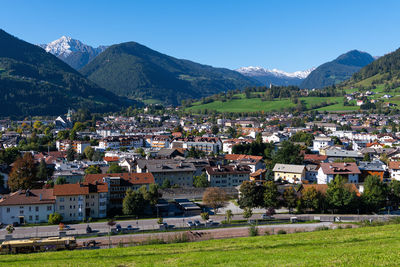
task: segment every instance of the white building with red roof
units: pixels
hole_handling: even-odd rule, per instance
[[[352,162],[350,163],[321,163],[318,172],[317,176],[317,180],[318,184],[327,184],[331,182],[335,177],[337,175],[343,176],[343,177],[347,179],[349,183],[358,183],[361,172],[356,164],[357,163]]]

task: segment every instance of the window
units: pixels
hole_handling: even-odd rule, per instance
[[[35,217],[36,222],[37,221],[39,220],[39,216],[37,214]]]
[[[86,199],[90,198],[89,197],[89,195],[86,195]]]
[[[24,212],[23,210],[20,210],[20,213],[21,215],[25,213]]]
[[[7,213],[10,213],[10,208],[7,208]]]
[[[32,221],[32,216],[29,216],[29,221]]]
[[[60,197],[59,201],[62,202],[64,202],[64,197]]]
[[[29,211],[31,211],[31,207],[29,205]]]
[[[94,199],[94,195],[92,195],[91,198]]]
[[[25,207],[21,206],[20,205],[20,209],[23,209]]]
[[[36,212],[39,212],[39,206],[36,206],[35,209]]]
[[[70,197],[70,201],[72,201],[72,197]]]
[[[47,211],[51,211],[52,210],[52,206],[47,206]]]
[[[64,210],[65,207],[62,205],[61,207],[60,205],[60,210]]]

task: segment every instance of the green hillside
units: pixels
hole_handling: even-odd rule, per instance
[[[242,266],[391,266],[400,266],[400,255],[398,251],[400,244],[400,230],[398,225],[387,225],[389,226],[369,227],[354,229],[343,229],[291,234],[253,237],[163,245],[152,245],[133,247],[96,250],[66,251],[19,255],[2,255],[0,261],[2,265],[9,266]]]
[[[61,114],[66,112],[68,108],[79,108],[84,107],[96,112],[103,112],[119,110],[123,106],[127,106],[128,103],[124,100],[110,92],[106,91],[84,77],[79,73],[53,55],[47,53],[41,48],[23,41],[9,34],[0,29],[0,97],[2,105],[0,105],[0,116],[55,115]]]
[[[301,83],[300,87],[309,89],[318,88],[322,88],[326,86],[330,86],[336,84],[338,84],[348,79],[355,73],[365,66],[374,61],[373,57],[369,53],[361,52],[356,50],[352,50],[340,56],[334,60],[330,62],[323,64],[310,73],[310,75]]]
[[[221,68],[215,68],[186,60],[177,59],[150,49],[144,46],[134,42],[129,42],[111,46],[79,71],[87,77],[101,86],[113,92],[118,95],[128,97],[132,99],[151,100],[168,104],[180,104],[183,99],[204,97],[215,93],[259,84],[259,82],[246,77],[235,71]]]
[[[275,99],[271,101],[264,101],[260,98],[251,98],[249,99],[245,98],[243,94],[236,94],[235,97],[240,99],[234,99],[223,102],[219,100],[204,104],[201,101],[193,103],[191,107],[185,108],[188,110],[198,112],[202,110],[214,110],[220,112],[256,112],[263,111],[268,112],[277,111],[279,112],[291,107],[297,107],[289,98],[280,99]],[[316,109],[320,111],[340,111],[357,110],[360,108],[356,106],[343,106],[343,97],[300,97],[298,101],[304,101],[307,109]],[[320,104],[325,101],[329,105],[322,107],[313,108],[316,104]]]

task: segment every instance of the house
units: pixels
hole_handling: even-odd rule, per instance
[[[364,103],[364,101],[362,100],[357,100],[356,105],[359,106],[363,105]]]
[[[320,165],[308,164],[305,166],[306,168],[305,180],[306,180],[311,183],[317,182],[317,177],[319,166]]]
[[[321,154],[323,154],[327,156],[329,162],[333,162],[334,160],[339,159],[351,158],[355,160],[356,161],[362,160],[363,158],[363,154],[357,151],[353,151],[335,148],[329,148],[331,149],[321,150]]]
[[[221,150],[222,152],[222,143],[219,138],[215,137],[195,137],[194,139],[186,141],[184,147],[182,148],[186,148],[189,150],[193,148],[204,152],[207,154],[218,154]]]
[[[108,192],[108,186],[104,183],[88,184],[90,183],[78,183],[76,184],[69,184],[55,185],[54,188],[53,194],[55,198],[55,211],[59,213],[63,217],[63,221],[81,221],[89,218],[105,218],[107,214]]]
[[[317,180],[318,184],[327,184],[331,182],[335,177],[337,175],[343,176],[343,177],[347,179],[349,183],[358,183],[359,181],[359,176],[361,172],[356,164],[357,163],[352,162],[350,163],[321,163],[319,170],[318,169]]]
[[[327,162],[328,157],[326,155],[312,154],[304,154],[304,163],[309,164],[314,164],[318,165],[323,162]]]
[[[250,174],[250,181],[259,182],[264,182],[266,179],[267,170],[265,169],[258,169],[258,170]]]
[[[56,147],[58,151],[66,151],[70,148],[72,148],[76,153],[83,154],[84,151],[86,147],[90,146],[90,142],[83,141],[79,141],[63,140],[62,141],[58,140],[56,142]]]
[[[0,222],[4,224],[11,224],[16,223],[20,224],[31,223],[42,223],[47,222],[50,214],[54,213],[55,209],[55,198],[53,194],[53,189],[33,189],[29,190],[20,190],[5,196],[0,200]]]
[[[249,181],[251,172],[250,167],[246,166],[242,166],[236,165],[235,166],[227,165],[222,166],[218,165],[216,166],[209,166],[205,168],[207,177],[211,187],[235,187],[241,185],[245,181]]]
[[[228,162],[241,165],[245,165],[250,167],[252,172],[265,168],[265,164],[262,160],[262,156],[257,156],[238,154],[228,154],[224,157]]]
[[[275,164],[275,165],[273,169],[274,175],[274,181],[281,180],[291,183],[301,183],[305,178],[306,170],[304,165],[283,164]]]
[[[388,165],[389,175],[390,173],[390,178],[393,179],[400,181],[400,161],[390,161]]]
[[[313,149],[314,151],[318,151],[322,148],[327,146],[331,146],[334,145],[332,138],[324,136],[317,136],[313,141]]]
[[[361,174],[359,178],[359,182],[362,183],[365,179],[367,176],[371,175],[378,176],[383,182],[384,175],[386,170],[386,166],[383,162],[379,160],[377,160],[370,162],[364,161],[360,161],[359,164],[359,168],[361,172]]]
[[[262,141],[268,143],[272,142],[274,143],[278,143],[282,142],[286,140],[288,140],[288,138],[287,136],[277,132],[263,132],[262,135]]]
[[[188,162],[184,162],[180,160],[160,159],[147,160],[141,159],[137,159],[137,173],[151,173],[154,177],[155,184],[162,185],[166,179],[173,185],[177,185],[181,187],[193,187],[193,175],[196,170],[196,168],[193,163]]]
[[[126,170],[130,173],[134,171],[136,166],[135,165],[135,160],[131,158],[125,158],[120,161],[119,161],[118,165],[125,169]]]
[[[85,177],[85,183],[96,184],[105,183],[108,188],[108,192],[109,208],[121,208],[123,200],[128,189],[137,190],[141,187],[145,185],[148,189],[150,185],[155,183],[154,176],[150,173],[114,173],[110,174],[87,174]]]

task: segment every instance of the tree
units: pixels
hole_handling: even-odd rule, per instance
[[[374,176],[371,175],[367,176],[364,182],[364,191],[362,197],[363,206],[370,212],[378,212],[381,208],[385,206],[387,199],[387,188],[386,184],[383,183],[378,176]]]
[[[73,161],[75,158],[76,153],[74,149],[71,147],[69,147],[67,151],[67,160],[69,161]]]
[[[12,169],[9,177],[8,184],[11,190],[14,191],[21,189],[28,189],[33,188],[37,180],[36,175],[37,171],[36,166],[31,153],[25,153],[23,157],[16,160]]]
[[[48,177],[47,165],[46,164],[44,160],[41,160],[39,164],[37,175],[37,179],[40,181],[46,181]]]
[[[150,205],[154,206],[157,204],[159,197],[158,186],[155,184],[150,184],[149,189],[144,185],[143,186],[139,188],[139,192],[143,195],[143,197]]]
[[[273,181],[268,181],[265,183],[264,202],[264,207],[267,208],[276,208],[278,205],[278,200],[279,194],[277,186]]]
[[[300,199],[299,198],[297,209],[303,211],[313,211],[320,210],[321,193],[318,191],[313,187],[306,189],[302,191]]]
[[[133,215],[138,216],[143,214],[143,211],[146,205],[146,201],[141,193],[137,191],[133,191],[131,188],[126,191],[126,194],[123,200],[123,213],[126,215]]]
[[[214,211],[215,215],[217,213],[219,208],[223,207],[227,204],[228,198],[227,193],[226,195],[225,191],[220,188],[214,187],[210,188],[207,188],[204,193],[203,196],[203,202],[206,206],[210,206]]]
[[[193,186],[197,188],[202,188],[209,187],[209,181],[208,181],[206,176],[205,173],[204,173],[199,176],[194,176],[193,182]]]
[[[326,199],[329,206],[334,212],[345,212],[352,211],[352,208],[356,206],[358,201],[355,191],[350,191],[349,186],[345,186],[346,180],[344,177],[338,175],[328,184],[328,188],[326,194]]]
[[[219,127],[217,125],[213,125],[211,128],[212,135],[213,134],[215,135],[218,134],[219,130]]]
[[[57,178],[55,182],[56,185],[60,185],[68,183],[67,182],[67,181],[65,177],[60,176],[60,177]]]
[[[388,190],[388,197],[391,203],[392,207],[396,210],[397,210],[400,204],[400,181],[394,180],[393,180],[389,183]]]
[[[253,213],[252,214],[252,209],[247,207],[245,209],[244,207],[243,213],[243,217],[246,219],[248,219],[252,217]]]
[[[225,215],[226,217],[227,222],[230,223],[233,216],[233,214],[231,210],[227,210]]]
[[[297,194],[294,188],[293,187],[289,187],[284,190],[283,195],[284,205],[289,209],[289,213],[291,213],[293,208],[295,208],[297,204],[298,198],[297,199]]]
[[[93,156],[95,151],[94,150],[91,146],[87,146],[84,150],[84,154],[87,159],[92,160]]]
[[[248,181],[246,181],[241,184],[239,191],[240,191],[240,196],[238,202],[239,205],[242,209],[246,207],[250,208],[263,207],[264,205],[264,197],[265,187],[256,184],[256,182]]]
[[[48,223],[51,224],[55,225],[60,223],[63,219],[63,217],[58,213],[56,212],[49,215]]]
[[[370,154],[369,153],[365,153],[363,158],[363,162],[364,161],[370,162],[371,161]]]
[[[35,121],[33,125],[33,128],[38,130],[39,129],[41,128],[42,124],[42,122],[40,121]]]
[[[203,212],[200,214],[202,219],[205,221],[207,221],[209,218],[209,213],[207,212]]]
[[[283,141],[281,147],[272,158],[272,162],[273,166],[277,163],[286,164],[302,164],[304,159],[302,155],[300,153],[301,149],[299,145],[295,145],[291,142],[287,141]]]
[[[164,179],[163,183],[162,184],[161,188],[165,189],[166,188],[171,188],[171,183],[169,179]]]
[[[125,172],[123,168],[116,163],[110,163],[109,170],[108,168],[107,173],[121,173]]]
[[[85,169],[85,174],[98,174],[102,173],[101,168],[97,165],[90,165],[89,167]]]
[[[96,151],[95,151],[92,158],[93,161],[101,161],[103,158],[104,154],[102,152]]]

